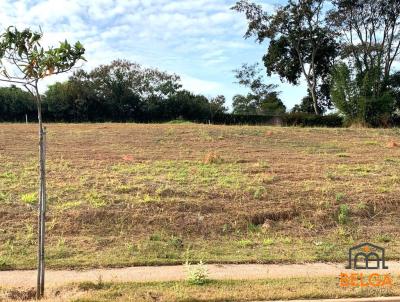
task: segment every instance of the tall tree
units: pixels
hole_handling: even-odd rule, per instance
[[[248,27],[245,37],[256,36],[257,41],[261,43],[266,39],[270,39],[268,50],[263,58],[268,74],[277,73],[282,80],[286,80],[290,83],[297,85],[301,77],[304,76],[313,101],[314,113],[321,114],[319,107],[324,106],[329,106],[329,93],[327,98],[318,100],[318,87],[327,81],[330,69],[337,54],[338,45],[335,41],[335,34],[325,21],[324,15],[323,0],[290,0],[286,6],[279,7],[275,12],[271,14],[263,10],[261,5],[242,0],[237,2],[233,9],[245,13],[248,23]]]
[[[332,97],[336,98],[335,103],[343,103],[343,99],[338,96],[345,95],[340,88],[345,86],[339,84],[343,81],[343,75],[351,79],[355,96],[352,101],[357,107],[357,120],[374,125],[387,124],[388,117],[394,112],[395,102],[391,76],[393,64],[399,57],[400,47],[400,5],[398,0],[333,0],[334,7],[328,14],[329,21],[341,34],[342,51],[341,56],[344,61],[334,69],[334,76]],[[346,63],[348,67],[343,66]]]
[[[38,227],[38,268],[37,291],[37,298],[41,298],[44,293],[44,246],[46,202],[45,153],[45,131],[42,118],[42,97],[39,91],[38,85],[41,80],[49,76],[67,72],[73,68],[78,60],[84,59],[83,55],[85,50],[79,41],[72,47],[67,41],[60,43],[59,47],[46,49],[41,44],[42,33],[26,29],[21,31],[11,25],[0,37],[0,81],[21,85],[35,98],[38,116],[39,140],[39,204]]]
[[[29,116],[29,118],[32,118],[35,111],[34,100],[31,95],[27,92],[14,85],[10,87],[0,87],[0,120],[7,121],[24,121],[26,116]]]
[[[228,110],[229,109],[225,106],[226,100],[226,99],[224,95],[218,95],[215,97],[210,99],[209,101],[209,105],[211,122],[213,122],[213,120],[216,114],[226,113]]]
[[[247,96],[236,95],[233,100],[234,113],[239,114],[243,114],[272,115],[284,113],[286,108],[278,96],[279,92],[275,91],[278,85],[270,84],[266,84],[260,67],[258,63],[251,65],[243,64],[241,68],[235,71],[235,76],[239,84],[251,89]]]
[[[383,80],[388,80],[394,62],[398,57],[400,49],[400,5],[398,0],[333,0],[334,8],[329,13],[329,21],[341,34],[341,42],[343,45],[342,57],[350,60],[360,76],[377,66],[382,73]]]
[[[150,98],[167,99],[181,88],[179,76],[160,71],[152,68],[144,68],[139,64],[123,60],[116,60],[107,65],[102,65],[96,68],[88,74],[88,78],[92,82],[97,97],[107,103],[110,111],[113,113],[113,119],[115,120],[131,118],[139,116],[140,111],[143,101]]]

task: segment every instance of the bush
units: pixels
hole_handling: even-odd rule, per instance
[[[341,204],[339,208],[338,216],[338,220],[339,224],[344,225],[345,223],[346,225],[349,220],[349,212],[350,210],[348,205],[346,204]]]
[[[208,275],[208,271],[206,267],[202,261],[198,262],[200,263],[196,265],[195,266],[191,265],[187,260],[185,265],[187,270],[187,279],[190,285],[203,285],[209,282]]]
[[[336,114],[331,114],[323,116],[307,113],[287,113],[280,115],[249,115],[229,114],[225,114],[219,114],[215,116],[212,122],[215,124],[236,125],[240,125],[244,124],[249,125],[279,125],[290,126],[313,127],[343,127],[343,118]]]
[[[332,114],[321,116],[322,115],[317,115],[306,113],[290,113],[282,116],[283,122],[284,125],[289,126],[313,127],[343,127],[343,118],[336,114]]]
[[[214,116],[213,120],[211,121],[213,124],[234,125],[243,125],[241,124],[250,125],[271,125],[273,124],[278,125],[282,124],[282,117],[277,115],[251,115],[237,114],[221,113]]]

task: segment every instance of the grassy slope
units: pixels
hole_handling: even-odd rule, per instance
[[[357,242],[370,241],[387,247],[388,258],[398,259],[399,238],[400,148],[389,148],[387,144],[392,140],[399,141],[400,130],[362,129],[281,128],[236,126],[101,124],[79,125],[50,124],[48,128],[48,266],[53,268],[70,267],[91,267],[184,262],[187,257],[193,261],[202,259],[207,262],[270,262],[341,261],[345,259],[347,248]],[[35,266],[36,213],[34,204],[37,178],[37,150],[35,125],[0,124],[0,269],[19,268],[31,268]],[[339,216],[339,206],[350,209],[348,215],[344,209]]]

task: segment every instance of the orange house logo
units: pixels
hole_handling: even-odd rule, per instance
[[[372,270],[385,270],[389,267],[385,264],[385,249],[371,243],[362,243],[349,249],[348,256],[348,263],[345,269],[362,270],[365,272],[340,273],[339,287],[375,287],[390,286],[394,283],[390,274],[372,273],[369,274],[365,271]]]

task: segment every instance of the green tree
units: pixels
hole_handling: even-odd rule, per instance
[[[329,12],[328,17],[330,23],[340,34],[340,42],[342,45],[341,57],[349,60],[352,67],[356,70],[357,76],[361,77],[360,81],[363,81],[364,72],[377,68],[381,71],[381,76],[384,81],[388,79],[394,62],[399,55],[400,45],[400,6],[398,0],[333,0],[334,8]]]
[[[325,21],[324,15],[323,0],[289,0],[287,5],[279,7],[273,15],[263,11],[262,6],[242,0],[237,2],[233,9],[245,13],[248,23],[248,29],[244,37],[256,36],[258,42],[262,43],[265,39],[270,39],[268,50],[263,59],[268,74],[277,73],[282,80],[286,80],[290,83],[297,85],[301,77],[304,76],[313,101],[314,113],[321,114],[320,107],[330,107],[329,93],[322,99],[318,99],[318,90],[321,85],[327,82],[331,67],[337,54],[338,45],[335,41],[335,34]]]
[[[266,84],[258,63],[253,65],[243,64],[241,68],[235,71],[235,76],[239,84],[244,86],[250,89],[250,92],[246,96],[236,95],[233,99],[233,111],[235,114],[270,115],[281,114],[285,112],[286,108],[278,96],[279,92],[275,91],[278,85],[270,84]]]
[[[312,97],[310,93],[308,93],[308,95],[302,98],[300,104],[296,104],[292,109],[290,112],[315,114],[314,106]],[[318,103],[319,108],[319,112],[324,113],[326,113],[325,112],[327,108]],[[321,93],[319,93],[319,99],[323,99],[324,95]]]
[[[344,114],[347,120],[352,123],[371,124],[376,126],[381,125],[387,125],[389,119],[391,114],[394,110],[394,98],[391,91],[387,90],[382,93],[377,94],[375,88],[379,82],[380,70],[370,70],[365,73],[362,81],[354,75],[345,63],[338,63],[333,70],[333,78],[331,90],[332,98],[333,102],[340,112]]]
[[[254,99],[248,98],[246,96],[240,95],[235,95],[233,98],[233,102],[232,104],[233,108],[233,112],[234,114],[247,115],[256,115],[257,113],[257,105]]]
[[[112,114],[113,120],[124,120],[132,118],[139,117],[145,101],[154,99],[165,100],[176,93],[181,87],[179,76],[150,68],[143,68],[141,65],[124,60],[116,60],[107,65],[102,65],[96,68],[87,75],[90,80],[95,91],[96,97],[106,104]]]
[[[71,70],[79,60],[84,59],[83,55],[85,50],[79,41],[73,47],[66,41],[60,43],[59,47],[46,49],[41,46],[42,33],[33,31],[29,29],[19,31],[16,27],[10,26],[0,37],[0,81],[21,85],[32,95],[36,102],[36,106],[38,115],[39,131],[39,205],[39,221],[38,258],[38,269],[37,298],[41,298],[44,293],[44,243],[46,199],[45,158],[45,141],[44,143],[45,130],[43,126],[42,113],[42,98],[38,88],[39,82],[43,79],[49,76],[64,73]]]
[[[357,118],[361,122],[374,125],[385,124],[394,111],[395,92],[391,86],[391,79],[393,62],[398,58],[400,46],[400,7],[397,0],[333,0],[334,7],[329,13],[330,23],[341,33],[340,40],[342,47],[341,57],[347,62],[347,73],[342,63],[335,72],[336,78],[333,84],[337,86],[340,78],[337,70],[342,70],[344,74],[350,73],[354,88],[357,93],[356,103],[359,108]],[[338,103],[337,95],[335,103]],[[334,92],[332,96],[338,93]]]
[[[212,122],[215,116],[215,115],[225,113],[229,110],[228,109],[225,105],[226,101],[226,99],[224,95],[218,95],[215,97],[210,99],[209,101],[210,117]]]
[[[0,87],[0,120],[9,121],[21,121],[25,120],[26,115],[32,118],[32,113],[34,113],[35,108],[35,104],[32,95],[16,86],[12,85],[11,87]]]
[[[49,86],[46,92],[44,101],[47,106],[48,113],[51,114],[54,119],[58,121],[69,121],[74,120],[75,112],[75,108],[74,99],[72,95],[71,86],[69,82],[60,83],[58,82]]]

